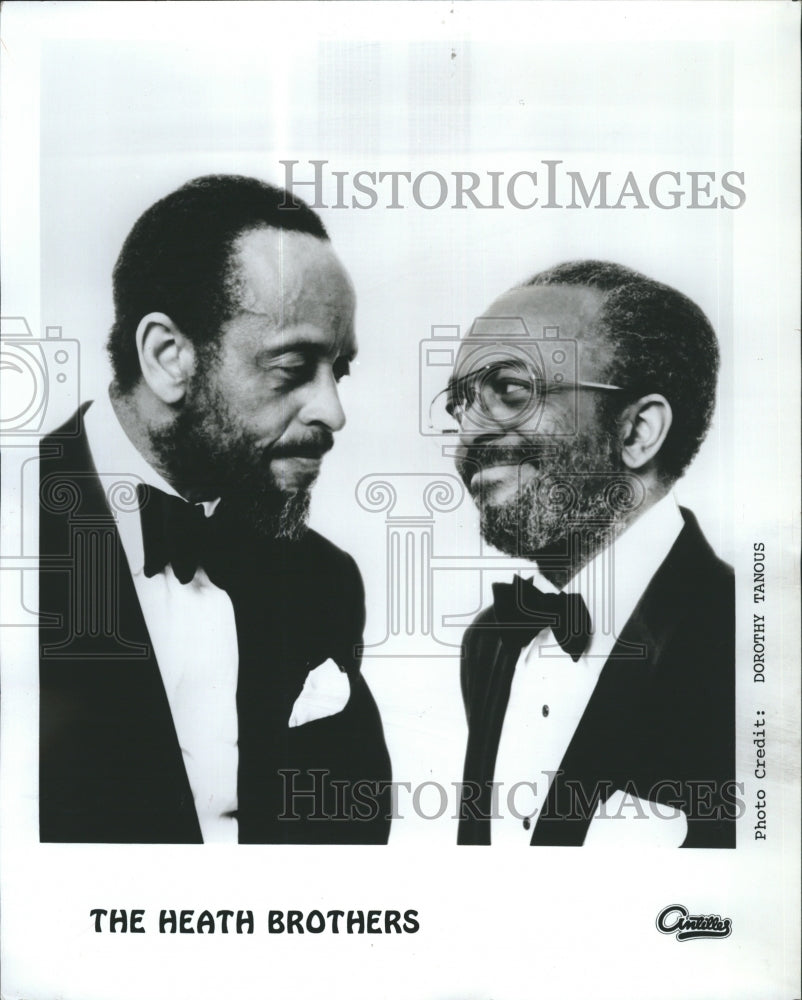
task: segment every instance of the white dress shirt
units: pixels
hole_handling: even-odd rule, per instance
[[[565,587],[565,592],[582,594],[590,613],[593,630],[589,647],[576,663],[557,643],[551,629],[544,629],[520,654],[513,677],[509,701],[502,728],[494,775],[497,803],[491,823],[491,844],[529,846],[535,821],[547,795],[553,775],[557,771],[594,690],[603,667],[632,612],[681,531],[684,522],[672,494],[668,494],[632,523],[614,542],[596,555]],[[537,571],[531,579],[543,592],[556,592],[556,588]],[[529,829],[524,826],[523,817],[530,817]]]
[[[236,694],[238,671],[238,648],[233,605],[227,593],[213,584],[201,567],[189,583],[181,585],[170,566],[150,578],[145,577],[143,543],[139,510],[132,503],[130,510],[113,509],[118,529],[168,699],[204,842],[237,843],[237,819],[229,814],[237,809],[238,729]],[[140,482],[177,497],[178,493],[145,460],[123,430],[107,395],[91,404],[85,416],[85,429],[97,474],[131,483],[132,491]],[[203,503],[205,515],[211,516],[217,501]]]

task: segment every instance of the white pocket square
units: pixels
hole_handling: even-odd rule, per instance
[[[610,848],[656,847],[661,848],[673,848],[681,846],[687,834],[688,827],[687,816],[681,809],[649,800],[639,798],[619,790],[615,792],[604,802],[600,802],[585,838],[584,846]]]
[[[294,703],[288,725],[291,728],[334,715],[343,710],[350,696],[350,682],[347,676],[330,657],[308,673],[301,693]]]

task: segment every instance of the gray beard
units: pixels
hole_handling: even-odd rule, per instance
[[[614,449],[614,439],[605,435],[587,436],[553,445],[535,461],[536,477],[521,487],[513,497],[502,503],[494,504],[480,492],[475,498],[480,511],[480,525],[483,538],[496,549],[514,557],[534,558],[544,554],[563,564],[566,571],[573,571],[612,541],[637,513],[646,495],[639,478],[622,466]]]
[[[304,490],[287,495],[276,519],[273,531],[273,537],[296,541],[300,539],[307,532],[311,497],[310,491]]]
[[[303,537],[308,529],[308,521],[311,499],[310,490],[306,489],[293,492],[282,492],[275,488],[266,495],[250,498],[228,494],[226,500],[228,508],[258,535],[263,538],[280,539],[296,541]]]
[[[610,543],[626,524],[619,513],[613,512],[603,489],[576,492],[570,479],[552,478],[545,490],[542,479],[527,483],[515,497],[502,504],[480,503],[480,527],[483,538],[492,546],[511,556],[533,558],[543,551],[562,551],[567,555],[578,547],[587,558]]]

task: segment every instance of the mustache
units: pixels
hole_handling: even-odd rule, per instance
[[[554,445],[538,443],[529,443],[515,446],[505,445],[477,445],[462,447],[457,450],[455,460],[457,470],[464,481],[468,482],[475,472],[484,468],[501,465],[519,465],[523,463],[537,464],[555,451]]]
[[[332,432],[327,429],[321,429],[316,433],[305,437],[276,444],[270,448],[268,454],[271,459],[277,457],[297,457],[320,458],[334,447],[334,437]]]

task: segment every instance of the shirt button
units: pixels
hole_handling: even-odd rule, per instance
[[[547,717],[549,714],[549,706],[544,704],[542,707],[542,713],[543,717]]]

